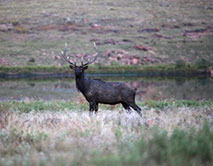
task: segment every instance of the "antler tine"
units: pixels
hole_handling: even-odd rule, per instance
[[[62,55],[62,56],[64,59],[65,60],[71,65],[74,66],[76,66],[76,63],[71,62],[68,58],[67,60],[67,54],[66,56],[67,50],[67,43],[65,43],[65,46],[64,51],[61,51]]]
[[[97,53],[98,51],[95,41],[93,44],[96,51]]]
[[[97,58],[98,54],[98,50],[95,42],[93,44],[94,46],[95,51],[96,49],[96,53],[94,54],[96,54],[94,59],[84,64],[83,66],[86,66],[93,63],[93,61],[94,63]],[[83,63],[82,62],[82,64],[83,64]]]
[[[84,66],[83,61],[84,57],[82,55],[81,60],[81,65]]]

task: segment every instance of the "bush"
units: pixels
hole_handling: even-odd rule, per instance
[[[208,68],[210,64],[207,60],[202,58],[203,59],[198,60],[196,64],[199,69],[208,69]]]
[[[186,131],[178,129],[174,130],[170,137],[167,132],[161,129],[157,128],[153,129],[151,136],[151,139],[145,140],[143,136],[139,141],[134,143],[130,143],[126,145],[122,145],[118,154],[114,155],[110,154],[108,156],[104,156],[96,155],[92,163],[96,165],[124,165],[126,166],[131,165],[140,166],[138,165],[149,166],[149,165],[156,166],[162,165],[177,166],[194,166],[207,165],[213,162],[213,131],[208,123],[205,123],[203,127],[197,131],[194,129],[189,130],[191,131]]]
[[[183,60],[177,60],[175,66],[177,68],[185,67],[186,65],[185,61]]]

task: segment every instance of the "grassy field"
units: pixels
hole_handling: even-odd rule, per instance
[[[125,165],[136,165],[189,166],[210,166],[213,162],[213,102],[175,101],[171,102],[165,101],[151,101],[139,104],[143,110],[143,118],[141,119],[136,112],[127,113],[119,106],[112,108],[107,106],[102,106],[98,114],[91,117],[88,114],[88,107],[84,104],[64,102],[22,101],[24,102],[2,102],[0,109],[0,165],[48,165],[66,166],[71,165],[110,165],[114,166]]]
[[[35,65],[53,65],[58,66],[66,64],[58,56],[66,41],[70,47],[69,51],[73,54],[86,54],[94,52],[92,46],[92,42],[96,41],[100,54],[97,63],[104,64],[128,64],[132,65],[157,64],[168,64],[182,61],[186,63],[196,63],[204,59],[209,62],[213,63],[213,49],[212,45],[213,39],[212,35],[213,31],[212,26],[213,21],[212,16],[212,9],[213,3],[209,0],[204,1],[198,0],[183,0],[179,1],[173,0],[155,0],[151,1],[145,0],[134,0],[128,1],[118,0],[114,1],[110,0],[103,1],[92,0],[88,1],[64,0],[57,1],[49,0],[42,1],[36,0],[2,0],[0,4],[0,65],[18,66]]]
[[[48,76],[52,74],[71,74],[66,62],[60,57],[60,52],[64,47],[64,43],[68,43],[70,55],[79,57],[71,59],[79,63],[82,56],[88,60],[90,54],[95,53],[91,43],[96,42],[100,54],[95,64],[88,69],[88,74],[123,73],[129,74],[138,73],[148,76],[170,75],[187,76],[199,73],[204,74],[213,69],[213,18],[213,2],[209,0],[128,0],[107,0],[103,1],[93,0],[0,0],[0,78],[14,76],[26,76],[39,75]],[[0,166],[12,166],[16,165],[31,166],[120,166],[140,165],[147,166],[213,166],[213,101],[172,100],[138,102],[143,111],[143,118],[133,111],[129,114],[124,111],[121,106],[109,106],[101,105],[99,113],[90,117],[88,111],[88,104],[80,98],[74,101],[45,101],[41,100],[35,101],[27,98],[22,101],[10,101],[0,102]],[[32,88],[36,84],[32,83],[28,85]],[[16,89],[15,83],[10,90]],[[8,84],[2,80],[1,85]],[[210,93],[211,88],[207,87]]]

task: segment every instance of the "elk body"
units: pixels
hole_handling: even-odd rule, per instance
[[[62,51],[62,55],[65,60],[70,64],[70,68],[74,70],[77,89],[81,92],[89,103],[89,113],[91,116],[95,110],[95,113],[99,112],[98,111],[98,104],[112,104],[110,105],[118,104],[120,103],[126,110],[130,111],[132,107],[142,118],[141,108],[136,105],[135,100],[136,91],[130,88],[126,85],[124,83],[114,82],[106,82],[102,80],[98,79],[90,79],[85,77],[85,73],[84,72],[88,67],[89,64],[93,63],[96,59],[98,55],[97,49],[95,44],[94,42],[94,47],[96,50],[96,54],[94,59],[84,64],[81,60],[81,65],[77,67],[76,63],[71,62],[69,56],[66,55],[67,50],[66,45],[64,51]]]

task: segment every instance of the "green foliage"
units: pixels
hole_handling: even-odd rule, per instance
[[[95,157],[94,155],[94,159],[90,161],[89,165],[100,166],[122,166],[122,163],[120,157],[117,155],[112,154],[108,155],[105,156],[100,154],[98,156],[97,153]]]
[[[177,69],[178,68],[185,67],[186,64],[184,60],[177,60],[175,65]]]
[[[14,127],[15,128],[13,128],[7,132],[3,130],[0,131],[0,141],[3,143],[7,143],[7,142],[11,143],[15,142],[20,143],[24,142],[31,143],[40,142],[45,140],[49,137],[48,136],[46,133],[39,131],[31,133],[27,133],[25,134],[22,130],[20,131]]]
[[[213,161],[213,131],[209,129],[211,128],[210,127],[208,123],[205,123],[202,129],[200,129],[197,133],[193,128],[188,134],[187,132],[176,129],[173,133],[171,137],[170,144],[172,145],[170,148],[170,153],[180,157],[184,159],[186,161],[192,159],[190,158],[195,158],[200,160],[198,161],[204,162]]]
[[[1,73],[6,74],[22,74],[27,73],[33,75],[33,74],[42,73],[40,74],[45,73],[65,73],[70,72],[70,68],[69,70],[68,66],[59,67],[55,66],[9,66],[11,67],[5,66],[0,66],[0,75]],[[30,61],[31,63],[36,61],[32,58]]]
[[[150,108],[157,108],[161,109],[163,108],[180,107],[196,107],[209,106],[213,105],[213,102],[211,101],[204,101],[188,100],[181,100],[169,101],[165,100],[161,101],[149,100],[151,101],[146,101],[143,103],[139,103],[140,106],[146,106]]]
[[[145,140],[143,135],[141,140],[132,143],[126,144],[121,146],[119,153],[114,155],[110,154],[101,156],[96,156],[91,163],[98,165],[120,165],[124,166],[133,165],[139,166],[140,165],[144,165],[146,166],[151,165],[155,166],[160,165],[180,166],[178,165],[187,166],[197,166],[209,164],[213,162],[213,131],[209,123],[206,122],[202,128],[198,130],[192,128],[190,131],[186,131],[178,129],[174,130],[170,137],[167,132],[159,129],[160,128],[153,128],[152,133],[151,139]]]
[[[197,67],[200,69],[208,69],[211,65],[211,63],[207,61],[208,60],[201,58],[203,59],[198,60],[196,63]]]
[[[106,65],[101,66],[100,64],[90,66],[86,73],[91,74],[127,74],[136,75],[138,74],[144,76],[186,76],[203,74],[199,72],[201,68],[206,68],[211,66],[213,66],[209,64],[207,65],[203,64],[197,65],[182,64],[182,62],[177,63],[179,64],[171,65],[156,65],[142,66],[120,65],[114,65],[104,66]],[[31,65],[27,66],[0,66],[0,77],[3,76],[10,76],[13,74],[19,75],[34,76],[34,75],[44,77],[44,76],[48,76],[50,74],[65,74],[69,73],[70,74],[72,72],[68,66],[60,66],[62,67],[54,66],[38,66]],[[30,65],[31,64],[35,63],[35,59],[31,58],[29,61]]]
[[[29,62],[34,63],[35,63],[35,57],[34,59],[33,57],[29,59]]]
[[[2,107],[6,108],[10,108],[10,110],[23,112],[28,113],[32,111],[59,111],[68,109],[70,110],[79,109],[83,109],[87,108],[87,105],[83,104],[78,104],[71,102],[56,101],[54,102],[36,101],[27,102],[23,101],[19,102],[13,101],[9,102],[2,102]]]

